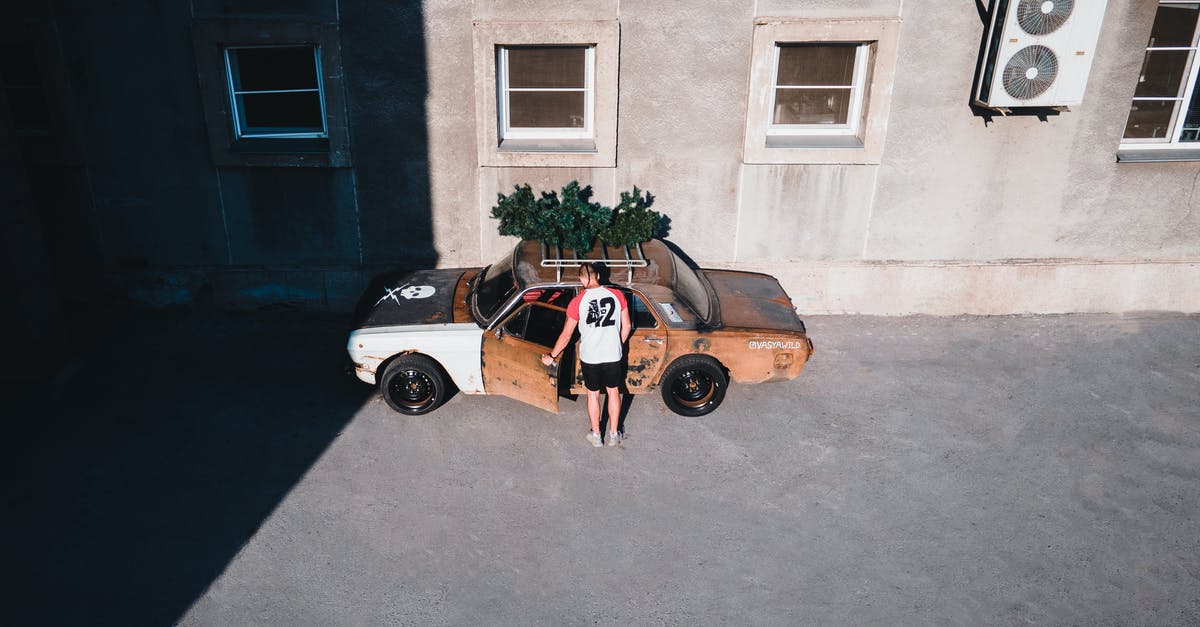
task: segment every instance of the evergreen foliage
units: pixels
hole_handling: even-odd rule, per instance
[[[590,250],[597,238],[611,246],[630,246],[657,237],[665,236],[669,226],[669,219],[649,209],[655,198],[634,186],[632,192],[622,192],[620,201],[615,210],[591,201],[593,193],[591,186],[581,187],[576,180],[562,187],[561,193],[543,191],[536,200],[529,184],[514,186],[514,192],[508,195],[498,194],[497,204],[492,208],[491,216],[499,221],[499,233],[561,246],[583,252]]]
[[[543,232],[539,227],[541,221],[535,216],[540,208],[540,203],[536,203],[530,185],[514,186],[514,192],[506,196],[502,194],[497,194],[498,198],[497,205],[492,208],[491,216],[499,220],[499,234],[514,236],[526,239],[541,239]]]
[[[654,201],[654,196],[639,189],[635,186],[631,192],[621,192],[620,196],[621,200],[613,211],[612,222],[598,234],[606,244],[613,246],[631,246],[655,237],[665,236],[669,220],[657,212],[649,210]]]
[[[561,243],[564,247],[583,252],[590,250],[597,236],[612,220],[612,209],[591,201],[592,191],[590,185],[581,189],[577,181],[572,181],[562,189],[562,199],[559,209],[559,242],[546,241],[550,244]]]

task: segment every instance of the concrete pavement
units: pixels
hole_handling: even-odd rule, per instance
[[[699,420],[671,415],[656,396],[637,397],[625,422],[630,438],[616,449],[587,446],[583,402],[565,401],[558,417],[503,398],[458,396],[429,417],[394,415],[369,387],[340,372],[341,319],[290,312],[222,316],[150,314],[123,323],[136,341],[95,340],[76,370],[30,402],[30,389],[9,389],[24,420],[52,422],[26,437],[33,450],[10,441],[7,527],[24,581],[6,604],[7,622],[34,617],[50,622],[119,618],[131,623],[238,624],[1196,624],[1200,614],[1200,317],[1169,315],[954,318],[806,317],[818,353],[802,377],[790,383],[732,387],[720,411]]]

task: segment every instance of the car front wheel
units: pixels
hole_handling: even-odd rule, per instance
[[[441,367],[432,359],[424,355],[412,354],[396,358],[386,368],[380,382],[381,394],[389,406],[398,412],[410,415],[421,415],[434,411],[447,397],[447,379]]]
[[[720,405],[724,398],[728,381],[724,371],[716,361],[708,357],[694,355],[682,357],[671,364],[662,377],[660,384],[663,400],[670,410],[680,415],[693,417],[705,415],[712,412]]]

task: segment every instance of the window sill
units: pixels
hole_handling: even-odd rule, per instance
[[[328,139],[322,138],[244,138],[234,141],[230,148],[230,152],[243,153],[281,154],[302,153],[327,153],[330,148]]]
[[[765,144],[767,148],[816,148],[820,149],[829,148],[863,149],[864,145],[860,137],[851,135],[768,135]]]
[[[1130,163],[1151,162],[1194,161],[1200,161],[1200,146],[1188,147],[1156,148],[1152,149],[1133,147],[1120,147],[1117,152],[1117,161]]]
[[[591,139],[558,140],[554,139],[507,139],[501,141],[498,148],[499,152],[518,153],[586,153],[595,154],[597,150],[595,141]]]

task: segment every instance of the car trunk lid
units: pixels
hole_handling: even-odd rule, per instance
[[[396,325],[441,324],[453,322],[454,298],[459,279],[465,271],[461,269],[431,269],[382,276],[365,293],[359,309],[359,327],[371,327]]]
[[[721,326],[803,332],[805,327],[796,312],[790,299],[777,280],[769,275],[745,272],[717,270],[702,270],[718,299]]]

